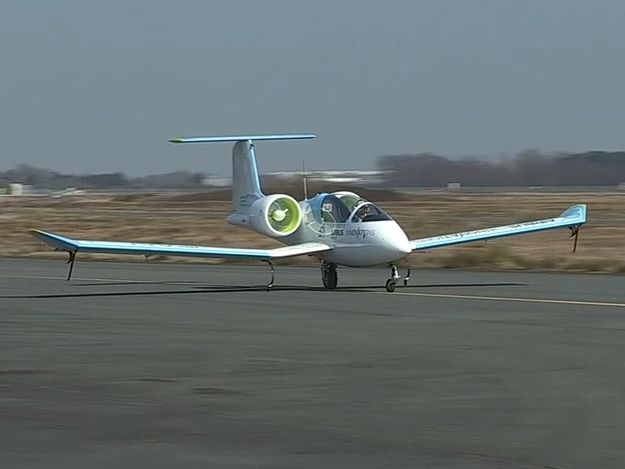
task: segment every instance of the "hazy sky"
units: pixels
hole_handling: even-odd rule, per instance
[[[313,0],[256,1],[4,0],[0,3],[0,170],[23,162],[66,172],[123,171],[136,175],[181,169],[228,174],[230,170],[230,144],[184,146],[167,144],[166,138],[181,135],[315,131],[320,138],[311,142],[266,143],[258,144],[260,170],[299,169],[304,158],[308,167],[319,169],[369,168],[380,154],[435,152],[450,155],[497,155],[534,147],[549,150],[625,149],[625,2],[621,0],[501,0],[359,1]]]

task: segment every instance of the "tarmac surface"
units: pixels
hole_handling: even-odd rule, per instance
[[[269,271],[261,267],[77,262],[73,282],[64,282],[67,267],[59,261],[0,259],[0,468],[208,468],[377,468],[381,467],[474,468],[621,468],[625,462],[625,276],[415,270],[410,286],[388,294],[383,287],[387,269],[339,269],[339,290],[323,291],[318,268],[277,267],[275,291],[264,291]]]

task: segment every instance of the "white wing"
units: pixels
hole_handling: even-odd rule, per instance
[[[145,255],[156,255],[217,258],[231,258],[265,260],[269,260],[317,253],[331,250],[331,247],[322,243],[311,242],[271,249],[255,249],[164,244],[83,240],[74,239],[48,232],[32,229],[31,234],[47,244],[57,249],[70,252],[126,254]]]
[[[579,204],[571,207],[555,218],[532,221],[514,224],[471,231],[448,234],[421,239],[411,240],[410,245],[413,251],[436,248],[482,240],[531,233],[565,227],[568,227],[574,230],[586,222],[586,204]]]

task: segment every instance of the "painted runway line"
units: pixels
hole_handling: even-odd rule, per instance
[[[499,301],[548,304],[554,304],[586,306],[611,307],[625,308],[625,303],[602,302],[556,299],[523,298],[517,297],[500,297],[471,295],[449,294],[423,293],[409,292],[399,292],[395,291],[392,295],[414,296],[448,299],[478,300],[485,301]],[[374,292],[381,294],[392,294],[387,292]]]

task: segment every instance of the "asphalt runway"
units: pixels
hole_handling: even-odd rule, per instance
[[[67,267],[60,261],[0,259],[0,468],[244,468],[434,468],[621,468],[625,460],[625,276],[445,271],[415,271],[411,285],[388,294],[383,287],[388,270],[339,269],[339,290],[322,291],[318,269],[278,267],[274,292],[263,290],[269,271],[262,267],[78,262],[72,283],[64,282]]]

